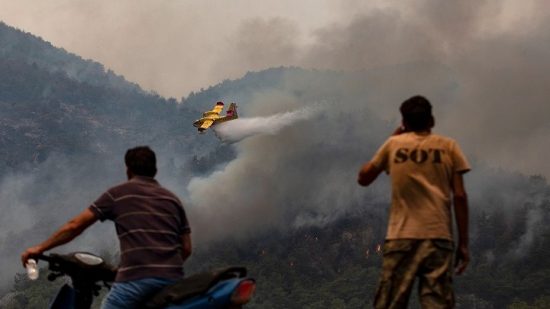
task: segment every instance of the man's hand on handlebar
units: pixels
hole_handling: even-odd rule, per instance
[[[43,253],[43,251],[40,246],[33,246],[35,247],[31,247],[25,250],[21,256],[21,259],[23,267],[26,267],[27,261],[28,259],[41,254]]]

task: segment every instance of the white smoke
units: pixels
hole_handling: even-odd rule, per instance
[[[519,243],[513,252],[513,256],[517,258],[524,257],[528,252],[540,231],[541,224],[544,218],[543,213],[541,209],[536,208],[530,210],[527,214],[526,229],[525,233],[519,238]]]
[[[36,218],[31,206],[32,206],[28,198],[29,192],[25,189],[31,185],[34,180],[30,175],[11,175],[13,176],[3,178],[0,182],[0,195],[3,201],[2,210],[4,215],[0,217],[0,226],[7,231],[14,233],[19,233],[33,226],[36,222]],[[3,244],[9,236],[9,234],[3,233],[0,237],[0,244]]]
[[[296,122],[309,119],[322,110],[322,105],[316,105],[297,110],[283,113],[279,113],[271,116],[263,117],[241,118],[216,125],[213,129],[220,140],[230,143],[238,142],[250,136],[268,134],[276,134],[283,128],[291,125]]]

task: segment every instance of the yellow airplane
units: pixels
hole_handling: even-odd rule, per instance
[[[213,125],[224,122],[236,119],[238,118],[237,111],[237,107],[236,103],[231,103],[227,111],[225,116],[221,116],[219,115],[223,109],[225,103],[221,102],[217,102],[213,109],[204,113],[203,112],[203,117],[195,121],[193,125],[198,128],[199,133],[204,133],[204,131]]]

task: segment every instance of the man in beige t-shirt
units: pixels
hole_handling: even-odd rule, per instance
[[[451,205],[454,209],[458,231],[458,247],[455,260],[457,274],[463,273],[469,261],[468,240],[468,205],[462,175],[471,169],[457,143],[450,138],[430,133],[435,122],[431,111],[432,107],[428,100],[421,96],[415,96],[402,103],[400,109],[404,123],[378,150],[371,161],[361,168],[358,179],[360,185],[367,186],[374,181],[383,170],[391,176],[392,190],[392,201],[384,251],[383,268],[374,303],[375,308],[406,308],[414,279],[419,276],[419,296],[423,308],[454,308],[454,297],[451,284],[452,278],[453,242]]]

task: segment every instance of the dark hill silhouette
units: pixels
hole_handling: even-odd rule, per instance
[[[61,48],[56,48],[50,43],[41,38],[11,27],[0,21],[0,56],[5,59],[19,60],[29,64],[35,64],[40,68],[44,69],[49,72],[62,72],[70,78],[96,86],[100,86],[132,92],[144,92],[138,85],[127,81],[121,76],[117,75],[110,70],[106,70],[102,64],[91,60],[85,60],[78,56],[68,52]]]

